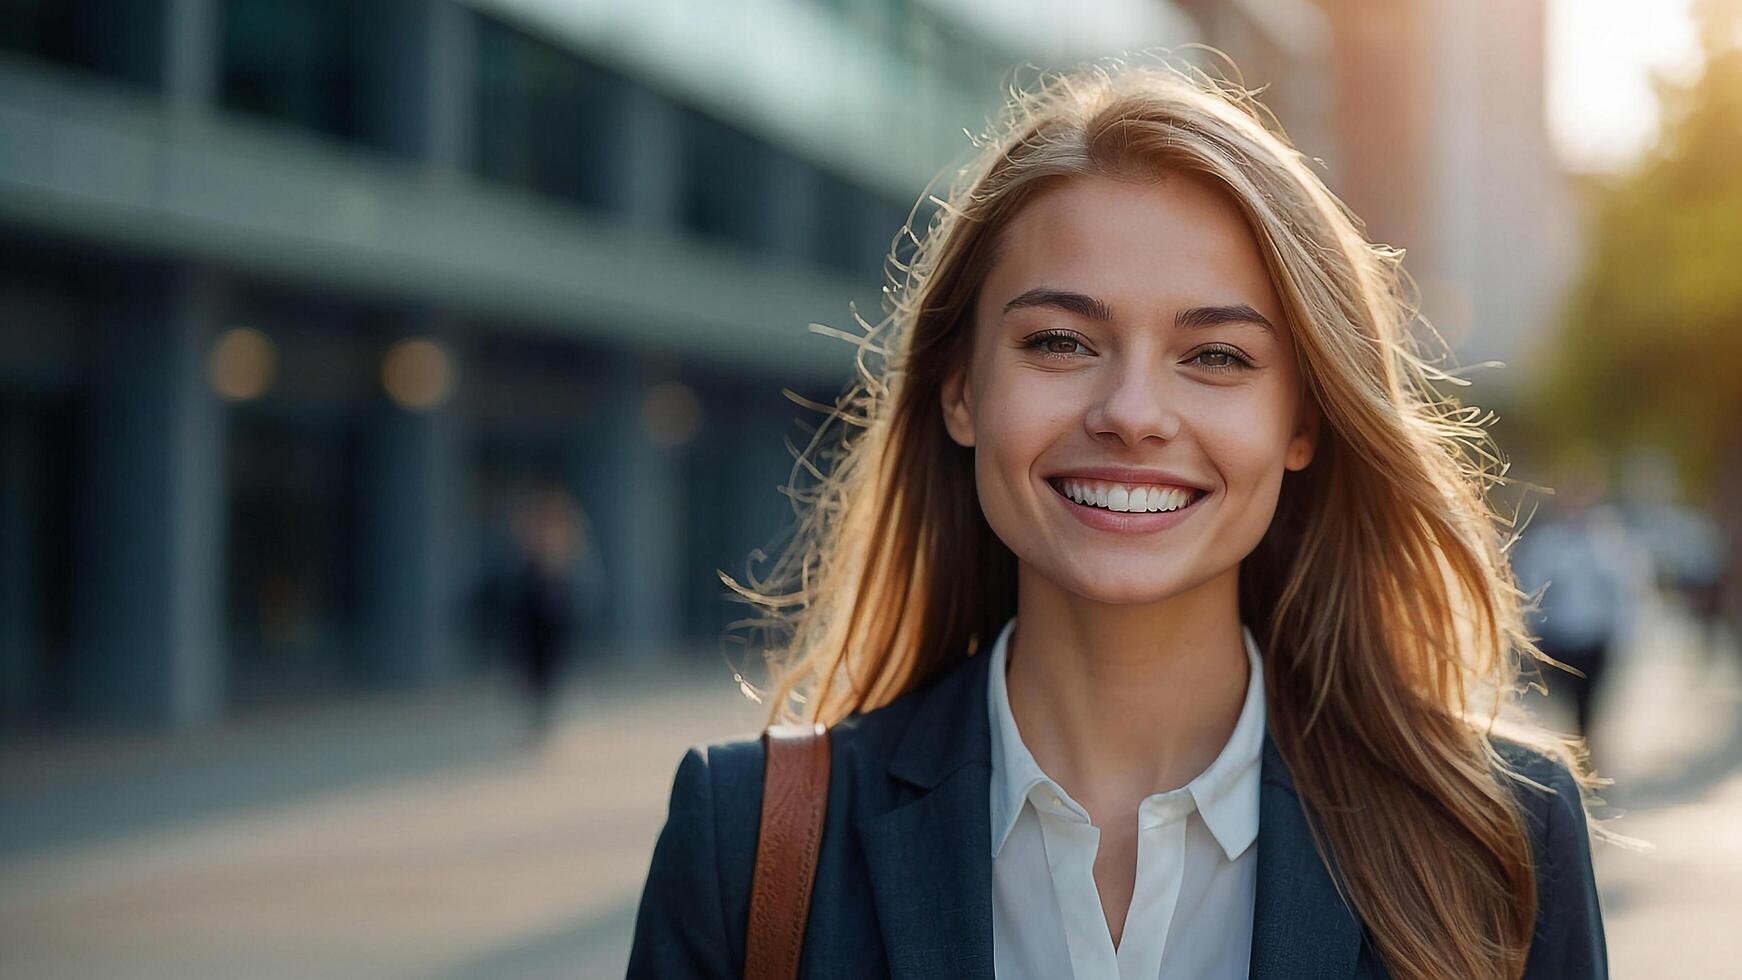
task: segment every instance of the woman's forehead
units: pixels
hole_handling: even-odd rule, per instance
[[[1204,180],[1185,175],[1173,175],[1144,183],[1101,177],[1072,178],[1048,188],[1024,205],[1005,229],[981,295],[994,307],[1039,284],[1091,294],[1116,309],[1131,307],[1132,314],[1158,307],[1249,304],[1280,325],[1284,315],[1256,238],[1235,203]]]

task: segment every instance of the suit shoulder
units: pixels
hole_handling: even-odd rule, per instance
[[[1519,799],[1534,850],[1538,900],[1537,924],[1524,975],[1527,980],[1606,980],[1608,974],[1605,933],[1593,866],[1590,829],[1580,780],[1574,775],[1573,759],[1563,754],[1513,740],[1496,738],[1493,745],[1512,773],[1500,775]]]
[[[1574,762],[1569,754],[1511,738],[1497,736],[1492,739],[1493,748],[1513,775],[1506,778],[1516,792],[1529,797],[1532,809],[1541,810],[1545,799],[1567,797],[1576,802],[1581,801],[1579,782],[1573,771]],[[1516,778],[1521,777],[1540,786],[1532,786]]]
[[[759,796],[764,764],[764,750],[759,733],[734,735],[694,746],[690,750],[691,755],[697,756],[709,775],[710,784],[716,796],[731,796],[751,788]]]
[[[896,752],[921,709],[936,687],[951,680],[958,671],[946,670],[931,681],[904,693],[884,705],[865,711],[856,711],[830,728],[835,765],[855,774],[854,779],[882,779]]]
[[[724,975],[731,964],[741,962],[749,883],[756,843],[762,780],[762,747],[755,737],[741,737],[688,747],[676,766],[665,825],[657,839],[637,917],[628,975],[632,977]]]
[[[924,689],[907,692],[886,704],[868,711],[857,711],[830,727],[831,738],[845,745],[861,748],[880,743],[896,741],[906,729],[921,701]]]
[[[671,791],[668,820],[686,828],[685,833],[705,832],[718,840],[722,855],[747,847],[754,848],[760,814],[764,770],[762,745],[759,736],[741,735],[689,746],[679,762]]]
[[[759,795],[765,764],[761,732],[730,736],[691,746],[684,762],[700,766],[710,774],[710,781],[717,791],[735,792],[753,788]],[[844,753],[854,755],[899,740],[919,703],[919,690],[902,695],[890,703],[868,711],[856,712],[828,727],[833,760],[839,763]]]
[[[1542,747],[1510,739],[1494,738],[1494,747],[1511,772],[1501,774],[1501,779],[1512,791],[1526,817],[1526,822],[1540,859],[1556,865],[1589,860],[1590,823],[1587,817],[1585,797],[1571,757]]]
[[[1545,774],[1553,767],[1566,768],[1570,761],[1542,745],[1503,735],[1493,735],[1490,740],[1497,753],[1510,765],[1518,769],[1529,768]]]
[[[680,783],[698,789],[706,787],[713,798],[723,800],[748,795],[759,798],[765,770],[765,749],[759,732],[741,733],[691,745],[679,763]],[[913,692],[871,711],[855,713],[829,727],[832,755],[838,763],[844,753],[855,754],[898,738],[918,703]]]

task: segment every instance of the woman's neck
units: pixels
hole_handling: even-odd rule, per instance
[[[1009,642],[1007,683],[1012,711],[1023,741],[1043,770],[1092,811],[1100,806],[1118,806],[1185,785],[1212,764],[1231,734],[1245,701],[1249,671],[1239,617],[1236,569],[1187,593],[1151,606],[1118,606],[1087,602],[1025,574],[1019,583],[1017,626]]]

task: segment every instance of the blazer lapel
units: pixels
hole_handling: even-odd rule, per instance
[[[1249,977],[1253,980],[1346,980],[1355,974],[1362,937],[1360,924],[1339,894],[1330,873],[1318,853],[1288,769],[1268,732],[1263,754],[1255,904]]]
[[[892,976],[900,979],[945,976],[991,980],[993,971],[990,829],[990,736],[986,697],[988,656],[976,655],[941,679],[924,697],[892,757],[888,776],[900,785],[903,802],[889,811],[859,819],[857,827]],[[1268,732],[1262,758],[1257,880],[1249,977],[1253,980],[1348,980],[1355,975],[1362,939],[1360,923],[1343,900],[1315,846],[1290,774]]]
[[[993,972],[990,830],[990,739],[986,697],[986,664],[990,658],[982,653],[956,668],[925,695],[892,758],[888,775],[903,787],[904,802],[890,811],[861,819],[857,826],[892,976],[902,978],[947,976],[991,980]]]

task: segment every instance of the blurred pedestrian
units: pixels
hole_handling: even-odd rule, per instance
[[[1673,599],[1696,627],[1708,665],[1726,642],[1724,598],[1729,557],[1722,529],[1712,515],[1681,503],[1682,493],[1673,460],[1662,450],[1635,450],[1628,455],[1625,467],[1624,495],[1617,508],[1633,540],[1650,556],[1660,594]]]
[[[515,663],[523,680],[530,709],[530,729],[533,740],[542,741],[550,731],[561,669],[574,639],[576,593],[574,579],[574,567],[582,544],[582,526],[576,505],[564,489],[545,486],[526,495],[517,506],[513,518],[514,537],[519,550],[508,607]]]
[[[1650,584],[1649,554],[1635,544],[1617,511],[1604,501],[1604,484],[1597,461],[1585,451],[1575,451],[1562,463],[1552,505],[1539,512],[1524,531],[1516,548],[1515,568],[1521,589],[1541,594],[1529,620],[1543,653],[1574,672],[1548,666],[1542,678],[1551,695],[1567,694],[1579,734],[1591,741],[1606,677],[1619,650],[1631,633]]]
[[[1479,692],[1509,690],[1526,627],[1479,471],[1419,359],[1395,250],[1377,247],[1245,92],[1182,68],[1114,63],[1079,70],[1018,95],[899,270],[887,319],[863,339],[862,379],[837,405],[849,437],[818,460],[801,531],[770,580],[738,588],[789,641],[771,652],[770,731],[690,751],[680,762],[636,921],[629,976],[1187,977],[1214,980],[1322,977],[1589,980],[1606,976],[1606,949],[1578,767],[1551,733],[1484,721]]]

